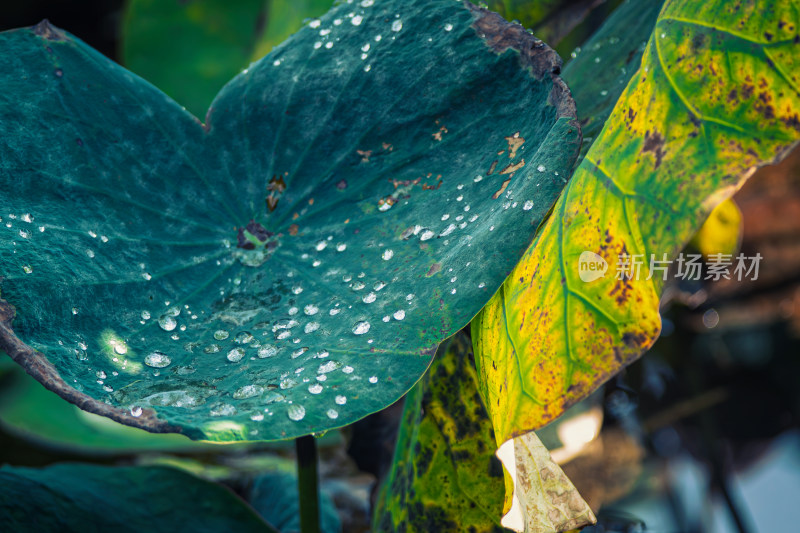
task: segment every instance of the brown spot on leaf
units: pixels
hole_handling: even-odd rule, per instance
[[[60,30],[50,24],[49,20],[45,19],[32,27],[33,33],[47,40],[54,41],[63,41],[67,40],[66,35]]]
[[[625,332],[622,336],[622,341],[629,349],[634,350],[638,353],[641,348],[648,345],[650,341],[647,335],[641,332]]]
[[[279,198],[286,188],[286,184],[282,177],[274,176],[269,182],[267,186],[268,194],[266,198],[266,206],[269,211],[270,212],[274,211],[278,204]]]
[[[664,139],[658,131],[651,133],[649,131],[645,133],[645,142],[642,151],[643,153],[652,152],[656,159],[655,167],[656,169],[660,166],[663,156],[663,147],[665,142]]]
[[[441,270],[441,264],[437,262],[432,265],[431,266],[426,274],[426,277],[431,277],[437,273]]]
[[[800,131],[800,119],[796,112],[793,116],[787,117],[782,120],[786,125],[788,127],[794,128],[795,130]]]
[[[518,163],[514,164],[510,164],[505,167],[500,172],[501,175],[508,174],[515,172],[525,166],[525,160],[523,159],[518,162]]]
[[[291,224],[288,229],[288,233],[292,236],[296,236],[300,227],[296,224]]]
[[[380,210],[384,210],[389,208],[395,204],[397,199],[391,195],[384,198],[378,199],[378,206]]]
[[[421,186],[423,190],[436,190],[440,188],[442,184],[442,180],[440,179],[439,179],[436,185],[431,185],[424,183]]]
[[[510,179],[506,179],[502,184],[499,190],[495,192],[492,196],[493,199],[496,199],[504,192],[511,180]]]
[[[256,237],[259,241],[264,242],[275,234],[267,230],[260,224],[251,219],[247,225],[245,229],[251,234]]]
[[[509,159],[515,159],[517,155],[517,150],[524,144],[525,140],[524,138],[520,136],[520,132],[515,132],[512,136],[504,137],[508,144],[509,155]]]
[[[284,192],[286,189],[286,184],[283,177],[274,176],[269,182],[267,186],[267,190],[271,192],[275,192],[280,193]]]

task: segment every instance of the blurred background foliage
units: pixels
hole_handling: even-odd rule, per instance
[[[611,381],[602,392],[579,404],[560,420],[541,431],[539,435],[601,520],[594,532],[671,531],[688,532],[777,531],[795,523],[793,503],[800,492],[800,387],[800,152],[796,151],[781,164],[759,170],[729,203],[724,204],[689,247],[705,254],[739,249],[748,256],[762,254],[759,278],[753,281],[683,282],[667,286],[662,303],[663,335],[650,352]],[[201,118],[216,92],[229,79],[297,29],[303,20],[325,13],[331,1],[193,0],[35,0],[0,4],[0,30],[30,25],[46,18],[157,85]],[[83,412],[49,392],[0,353],[0,465],[39,467],[77,461],[98,465],[172,467],[224,485],[282,531],[297,531],[292,443],[219,445],[193,442],[180,435],[154,435]],[[320,437],[324,531],[368,531],[377,484],[389,472],[403,401],[350,427]],[[491,0],[487,6],[530,27],[536,36],[553,45],[566,61],[616,7],[620,0]],[[150,37],[160,24],[173,27],[174,38],[158,40]],[[164,61],[150,62],[153,56],[168,57],[173,68],[163,70]]]

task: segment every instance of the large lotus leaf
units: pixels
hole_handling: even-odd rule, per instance
[[[505,531],[501,524],[504,488],[507,484],[519,486],[520,525],[532,533],[550,533],[582,526],[594,521],[593,514],[535,434],[531,433],[518,457],[513,479],[504,473],[500,462],[495,455],[495,441],[492,424],[479,394],[471,341],[465,334],[460,333],[442,344],[428,372],[407,396],[392,469],[380,493],[375,513],[375,531],[387,532],[392,531]]]
[[[263,56],[301,27],[304,19],[324,14],[332,4],[332,0],[240,0],[233,2],[225,0],[194,0],[190,2],[147,0],[130,0],[126,5],[122,25],[121,53],[123,62],[129,69],[149,80],[197,116],[203,116],[214,97],[227,81],[254,60]]]
[[[77,464],[60,464],[41,469],[14,467],[0,468],[0,529],[4,531],[150,531],[219,531],[272,532],[276,531],[238,497],[220,485],[200,479],[176,469],[161,467],[106,467]]]
[[[472,325],[482,390],[500,443],[548,423],[652,345],[660,330],[658,307],[663,274],[650,268],[649,257],[659,260],[674,258],[715,206],[732,195],[756,167],[780,160],[800,139],[800,98],[797,62],[800,55],[800,13],[790,1],[744,2],[670,0],[665,4],[643,56],[641,67],[625,89],[608,121],[554,208],[554,212],[507,282]],[[579,277],[580,257],[585,252],[598,255],[609,265],[606,274],[585,282]],[[640,275],[616,275],[621,254],[643,254]]]
[[[0,258],[3,297],[17,309],[2,306],[2,348],[45,385],[86,410],[153,431],[180,431],[194,438],[225,440],[289,438],[348,424],[397,400],[423,374],[439,343],[468,323],[511,272],[564,183],[578,148],[579,134],[569,93],[556,74],[558,56],[522,29],[486,11],[450,0],[405,2],[390,1],[339,5],[229,83],[217,97],[203,126],[158,90],[48,24],[2,34],[0,172],[3,254]]]

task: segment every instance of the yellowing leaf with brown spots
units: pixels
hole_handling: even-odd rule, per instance
[[[501,522],[504,484],[502,467],[495,454],[492,425],[477,389],[477,379],[469,338],[461,332],[440,346],[430,370],[407,396],[392,468],[376,504],[374,531],[432,532],[437,531],[501,532],[512,523]],[[552,461],[548,451],[533,432],[514,442],[509,459],[497,453],[509,466],[504,483],[519,488],[515,511],[519,526],[531,533],[554,533],[592,523],[594,516],[559,466]]]
[[[666,2],[642,56],[641,66],[625,88],[608,120],[532,244],[502,288],[472,324],[480,389],[493,421],[498,445],[556,419],[567,407],[586,396],[651,346],[660,332],[659,299],[663,283],[660,272],[649,265],[651,254],[658,260],[674,258],[716,205],[730,197],[758,166],[779,161],[800,139],[800,33],[800,10],[790,0],[755,2],[673,0]],[[619,254],[642,254],[639,277],[616,276]],[[592,83],[592,71],[584,70],[580,79],[569,79],[566,66],[565,77],[570,84]],[[576,98],[579,114],[590,102]]]

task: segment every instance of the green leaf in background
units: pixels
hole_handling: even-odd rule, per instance
[[[0,378],[7,373],[12,371],[18,368],[10,357],[8,357],[2,352],[0,352]]]
[[[626,0],[607,18],[599,29],[579,48],[572,52],[573,57],[564,66],[562,73],[576,102],[583,138],[581,157],[585,156],[602,129],[629,81],[640,67],[643,52],[654,27],[663,2],[662,0]]]
[[[212,100],[226,82],[256,59],[260,58],[299,29],[305,19],[322,15],[331,7],[332,0],[303,0],[283,1],[255,0],[195,0],[189,1],[165,0],[132,0],[127,3],[122,24],[121,53],[123,62],[128,68],[156,85],[197,117],[204,117]]]
[[[70,452],[89,453],[93,456],[149,451],[198,452],[220,451],[219,445],[193,441],[182,435],[174,434],[155,434],[136,428],[124,425],[107,418],[83,411],[44,387],[6,356],[1,355],[0,364],[6,359],[12,367],[8,375],[4,375],[0,367],[0,424],[2,430],[22,439],[53,449],[62,449]],[[229,445],[241,451],[246,443]]]
[[[642,65],[619,99],[615,109],[554,208],[553,213],[505,285],[472,325],[481,390],[495,426],[498,444],[550,422],[644,352],[658,336],[660,325],[658,306],[663,274],[650,270],[649,258],[673,259],[716,205],[732,195],[757,166],[779,161],[800,139],[798,72],[800,14],[789,1],[731,3],[722,1],[694,2],[675,0],[666,3],[643,55]],[[605,275],[583,282],[578,273],[583,252],[599,255],[609,266]],[[616,275],[620,255],[646,257],[638,274]],[[582,83],[591,84],[596,76],[585,77]]]
[[[479,396],[471,340],[460,332],[441,346],[429,371],[407,396],[392,469],[380,493],[375,514],[375,531],[388,532],[470,531],[475,532],[506,531],[501,525],[504,486],[515,482],[503,473],[503,468],[494,453],[495,441],[492,423]],[[526,532],[538,533],[561,531],[592,523],[593,515],[559,467],[550,458],[547,450],[533,433],[526,444],[528,450],[514,470],[518,485],[522,487],[520,505],[524,507]]]
[[[298,30],[308,19],[321,16],[330,9],[334,2],[330,0],[290,0],[286,1],[276,0],[268,0],[268,9],[266,25],[263,32],[257,42],[250,60],[254,61],[264,56]]]
[[[203,126],[160,91],[48,24],[1,34],[0,85],[3,89],[0,158],[0,245],[14,252],[0,256],[3,296],[10,305],[0,307],[0,346],[52,390],[89,411],[156,432],[181,431],[193,438],[221,441],[284,439],[346,425],[397,400],[422,376],[439,343],[466,325],[497,289],[519,259],[563,185],[579,149],[573,103],[556,71],[559,61],[554,52],[499,16],[449,0],[340,4],[223,88]]]
[[[569,3],[564,0],[489,0],[485,3],[489,9],[498,13],[508,20],[513,20],[518,21],[523,25],[527,27],[531,27],[539,24]]]
[[[540,39],[557,49],[557,45],[578,26],[582,23],[593,10],[607,1],[605,0],[488,0],[486,4],[490,10],[497,12],[508,20],[517,21],[534,33]]]
[[[226,488],[172,468],[156,467],[106,467],[75,464],[59,464],[41,469],[6,466],[0,469],[0,530],[7,531],[211,531],[276,532],[256,512]]]
[[[283,533],[291,533],[300,532],[300,508],[298,492],[298,481],[296,473],[277,471],[261,475],[255,479],[249,492],[248,499],[251,506],[257,511],[271,524]],[[337,533],[342,531],[342,526],[335,506],[331,499],[323,489],[319,491],[320,533]]]

